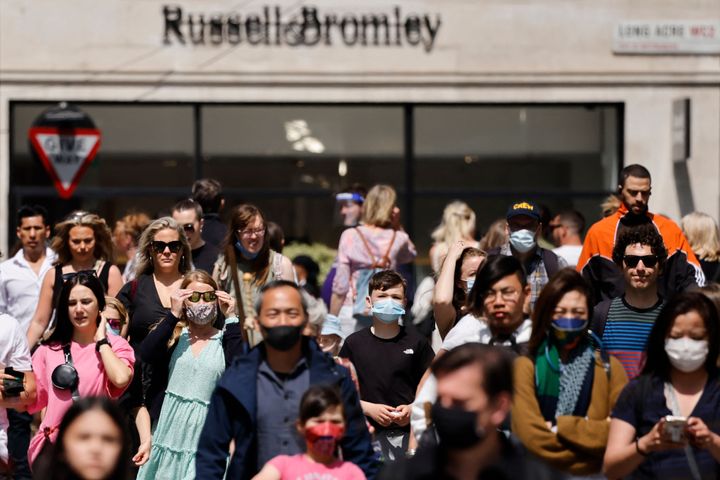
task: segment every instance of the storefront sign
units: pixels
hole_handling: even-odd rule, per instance
[[[384,13],[343,13],[322,12],[312,6],[302,6],[298,13],[290,14],[283,12],[279,6],[264,6],[259,13],[242,14],[234,12],[222,13],[191,13],[176,5],[165,5],[162,10],[164,21],[163,40],[165,44],[200,45],[246,44],[253,46],[330,46],[334,45],[386,47],[421,46],[427,52],[432,51],[441,23],[440,14],[405,14],[398,5]]]
[[[630,21],[620,22],[615,29],[614,36],[613,52],[618,53],[643,54],[720,54],[720,20],[710,21],[699,20],[695,21]]]
[[[33,150],[52,179],[61,198],[66,199],[71,197],[85,171],[95,157],[99,148],[101,135],[89,116],[77,108],[62,104],[45,111],[36,119],[29,131],[29,139]]]

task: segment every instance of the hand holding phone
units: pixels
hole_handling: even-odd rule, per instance
[[[664,440],[675,443],[687,443],[687,438],[686,432],[687,426],[687,417],[668,415],[665,418],[662,428],[662,436]]]
[[[24,390],[24,372],[15,371],[12,367],[5,367],[2,383],[3,387],[3,395],[6,397],[18,397]]]

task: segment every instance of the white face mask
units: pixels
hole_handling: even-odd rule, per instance
[[[706,360],[709,349],[707,340],[694,340],[687,337],[683,337],[675,339],[669,338],[665,340],[665,350],[673,367],[680,371],[688,373],[694,371],[703,366]]]
[[[511,232],[509,238],[509,242],[515,250],[521,253],[525,253],[536,247],[535,233],[526,229],[515,231],[516,232]]]

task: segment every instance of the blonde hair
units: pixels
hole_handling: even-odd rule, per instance
[[[382,184],[378,184],[371,188],[366,197],[363,205],[362,220],[364,224],[369,225],[386,228],[391,226],[392,220],[392,213],[396,203],[397,195],[393,187]]]
[[[450,245],[457,241],[474,237],[476,224],[476,216],[473,210],[464,202],[456,200],[450,203],[445,207],[441,223],[431,234],[432,239],[437,243],[443,243]]]
[[[153,261],[152,242],[155,236],[159,231],[167,229],[173,230],[177,232],[179,236],[179,240],[182,244],[182,253],[179,264],[179,273],[184,274],[192,269],[192,261],[191,248],[182,228],[172,217],[162,217],[152,222],[144,231],[140,238],[138,249],[138,258],[136,270],[136,276],[147,274],[152,274],[154,271]]]
[[[52,240],[50,246],[57,254],[56,265],[64,265],[70,263],[72,259],[72,254],[69,247],[69,234],[71,229],[78,226],[87,227],[93,230],[95,244],[93,253],[95,258],[109,262],[113,262],[112,233],[105,220],[97,215],[84,211],[75,211],[64,220],[55,225],[55,236]]]
[[[507,235],[505,229],[507,221],[504,219],[498,219],[492,223],[485,234],[480,241],[479,248],[486,252],[495,248],[501,247],[507,243]]]
[[[115,297],[105,296],[106,308],[110,307],[116,310],[120,316],[122,321],[123,326],[128,323],[129,319],[128,313],[126,308],[122,302]]]
[[[692,212],[682,218],[681,225],[683,230],[692,250],[699,259],[714,262],[720,260],[720,239],[717,225],[712,217],[702,212]]]

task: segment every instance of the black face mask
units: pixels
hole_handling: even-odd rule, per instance
[[[268,345],[277,350],[282,351],[287,351],[294,347],[299,341],[301,337],[304,325],[298,326],[289,326],[267,327],[262,327],[264,340]]]
[[[477,427],[477,413],[455,408],[446,408],[437,403],[432,406],[432,420],[440,440],[441,444],[450,449],[461,450],[475,446],[485,438],[485,431]]]

